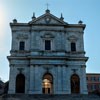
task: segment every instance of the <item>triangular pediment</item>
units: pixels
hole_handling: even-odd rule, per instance
[[[46,13],[41,16],[37,18],[34,18],[31,22],[30,20],[29,24],[42,24],[55,25],[66,25],[68,24],[61,19],[55,16],[50,13]]]

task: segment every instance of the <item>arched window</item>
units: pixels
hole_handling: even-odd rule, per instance
[[[73,74],[71,77],[71,81],[70,79],[71,85],[71,93],[80,93],[80,80],[78,75],[77,74]]]
[[[16,93],[25,93],[25,76],[22,74],[18,74],[16,78]]]
[[[71,43],[71,51],[76,51],[76,43],[72,42]]]
[[[51,74],[48,73],[43,76],[42,87],[42,93],[45,94],[49,94],[53,93],[53,78]]]
[[[25,48],[25,42],[24,41],[20,41],[19,46],[19,50],[24,50]]]

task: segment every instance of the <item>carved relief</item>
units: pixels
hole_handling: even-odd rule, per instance
[[[75,74],[76,74],[78,69],[72,69],[74,75]]]
[[[48,25],[50,23],[51,19],[51,18],[47,16],[45,19],[45,21]]]
[[[74,42],[78,40],[79,39],[75,36],[73,35],[69,37],[68,36],[68,40],[72,42]]]
[[[53,68],[49,65],[44,65],[43,69],[44,68],[48,73],[50,69],[51,69]]]
[[[51,33],[47,33],[42,36],[40,37],[43,38],[54,38],[54,35],[50,34]]]
[[[19,39],[28,39],[28,35],[26,34],[18,34],[16,38]]]
[[[20,72],[18,73],[22,73],[24,69],[22,68],[18,68],[16,69]]]

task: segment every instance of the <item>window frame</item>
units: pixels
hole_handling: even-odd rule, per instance
[[[44,40],[44,50],[49,51],[52,50],[52,41],[50,39],[46,39]],[[48,41],[46,42],[46,41]],[[47,44],[46,44],[47,43]],[[48,45],[49,44],[49,45]]]
[[[25,50],[25,41],[20,41],[19,44],[19,50],[21,51]]]
[[[72,42],[70,43],[71,47],[71,52],[76,52],[76,42]]]

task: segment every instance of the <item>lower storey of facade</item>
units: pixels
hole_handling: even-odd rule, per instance
[[[74,94],[72,93],[81,94],[88,94],[87,90],[86,75],[85,67],[83,66],[78,65],[74,66],[56,65],[35,65],[25,66],[27,67],[20,65],[11,65],[10,68],[10,77],[8,94],[22,93],[29,94]]]

